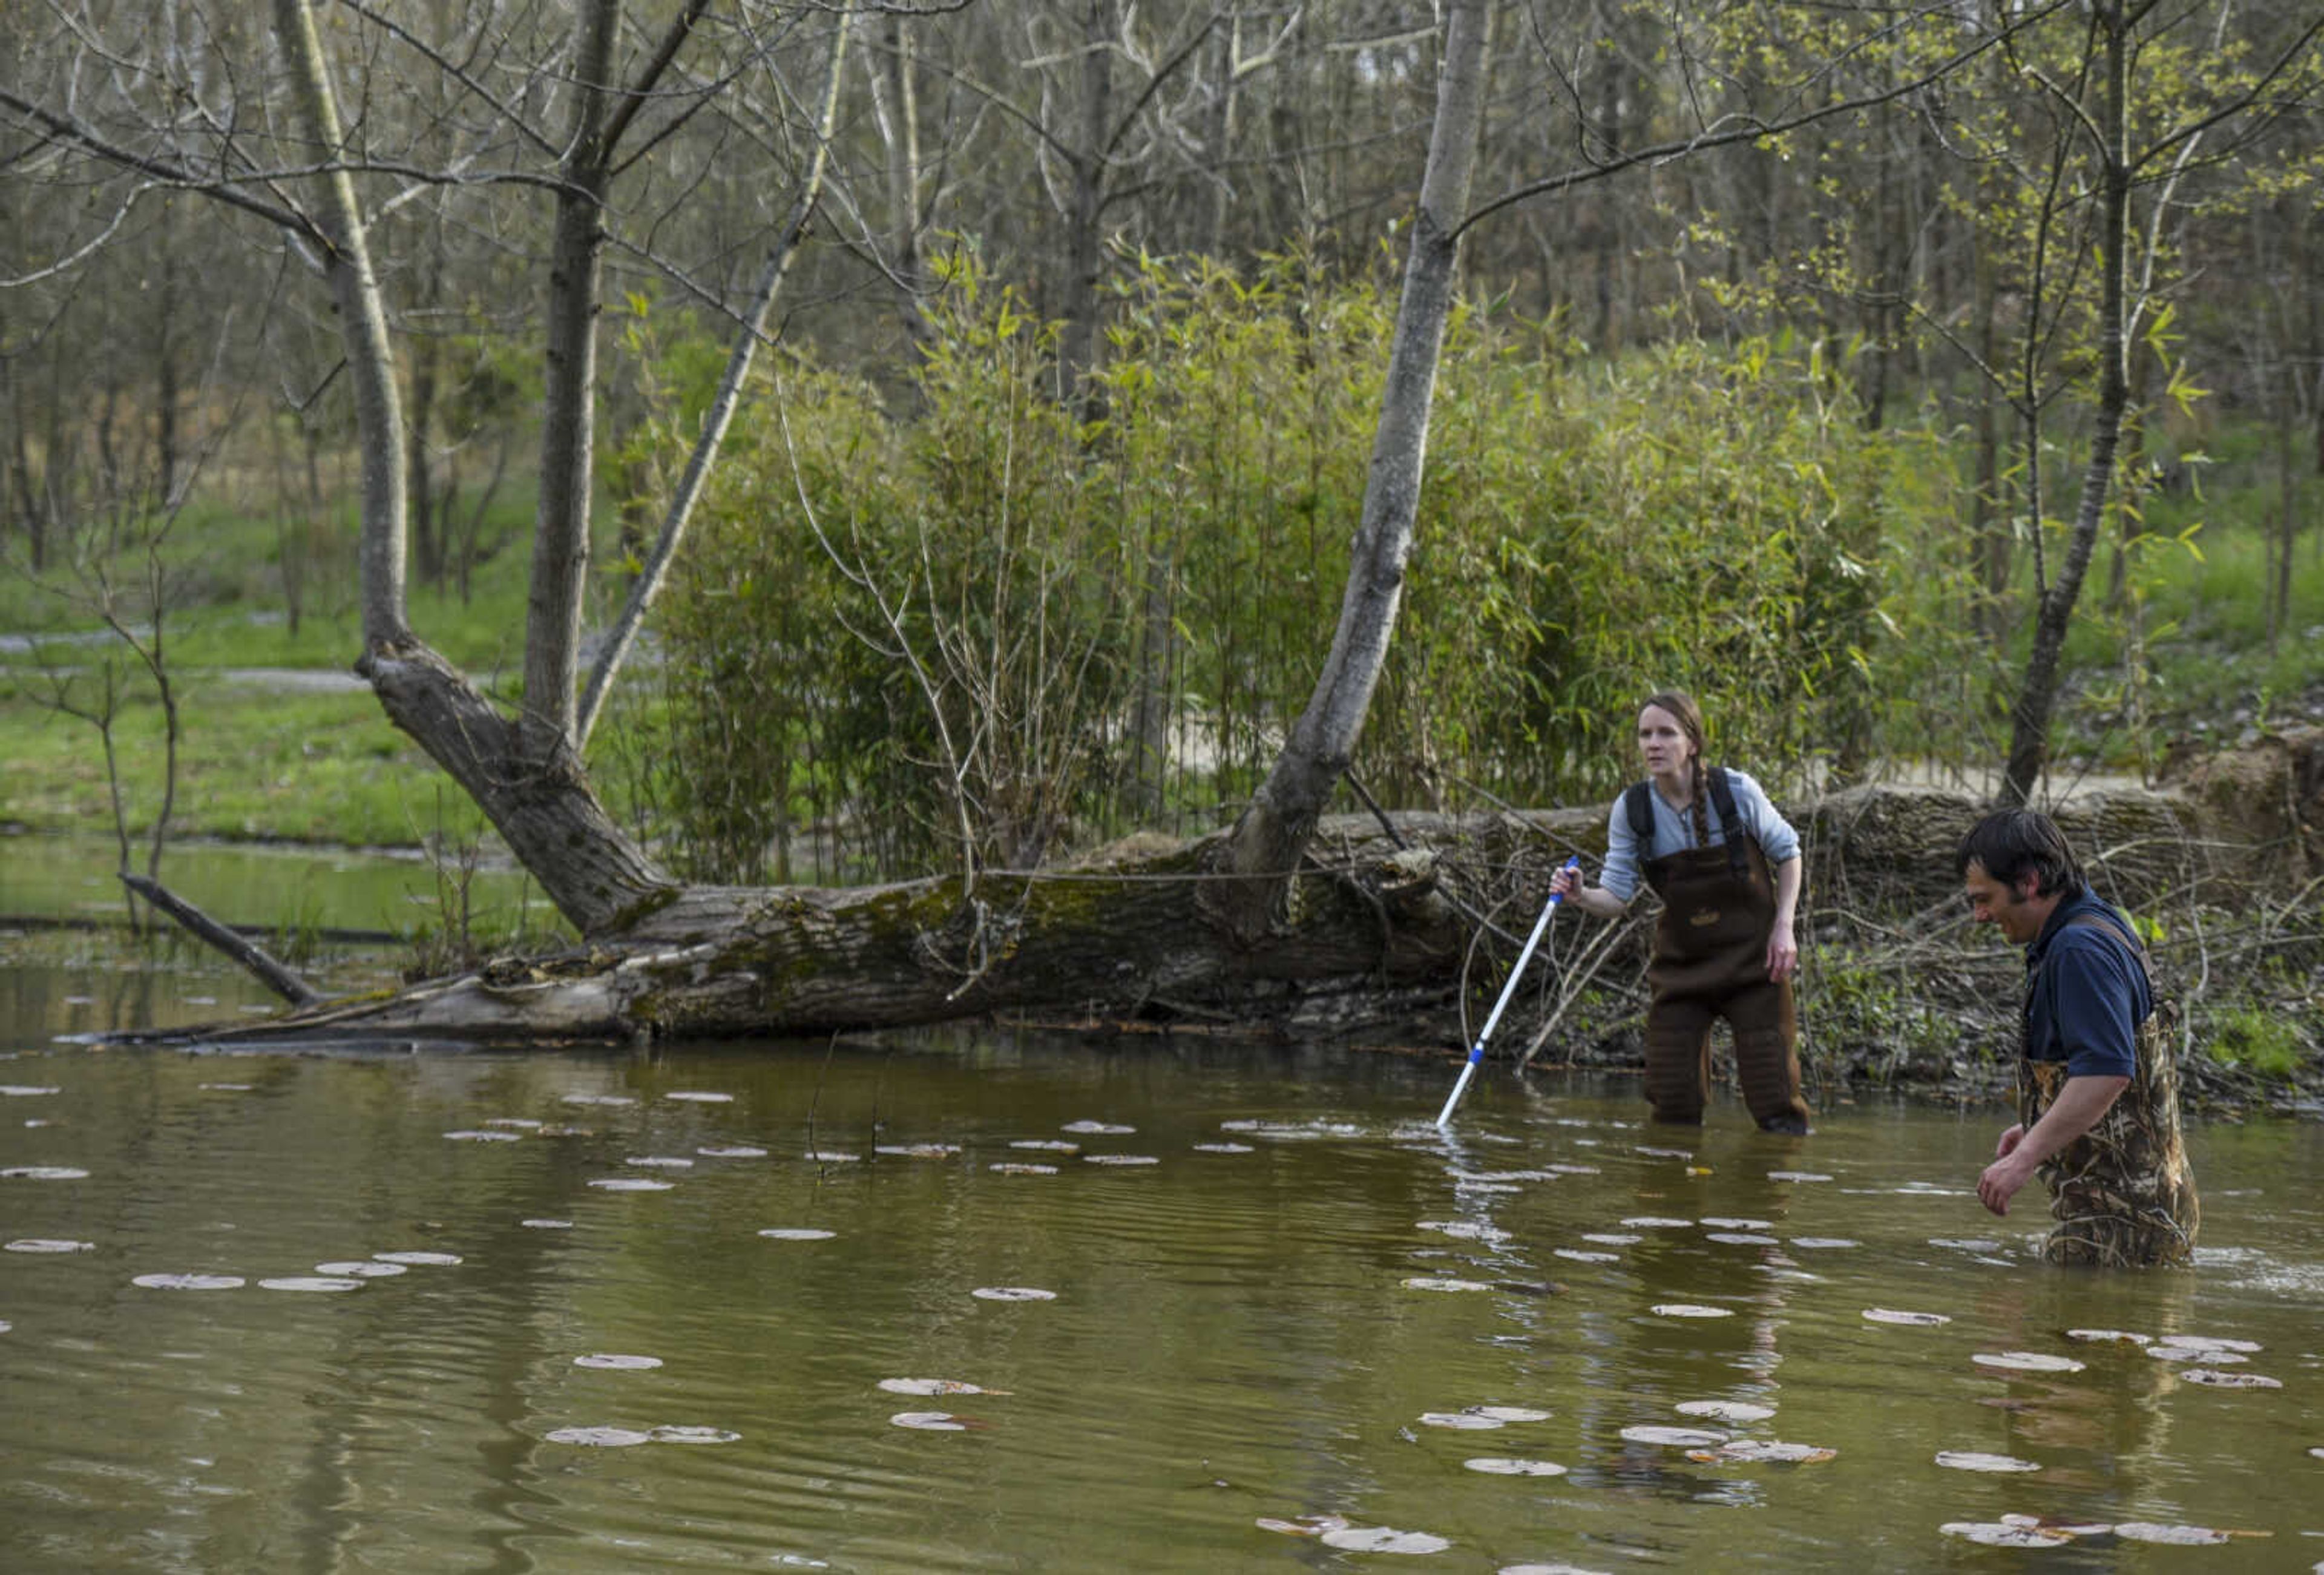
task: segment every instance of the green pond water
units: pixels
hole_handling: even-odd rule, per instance
[[[2027,1261],[2033,1220],[1984,1215],[1969,1191],[2004,1114],[1871,1101],[1831,1107],[1807,1141],[1757,1135],[1729,1102],[1699,1136],[1646,1128],[1632,1084],[1488,1073],[1443,1138],[1430,1125],[1456,1069],[1442,1062],[1192,1038],[1085,1039],[992,1030],[886,1039],[665,1046],[651,1054],[184,1052],[54,1041],[114,1022],[233,1018],[254,998],[232,977],[144,973],[120,997],[103,971],[14,965],[0,981],[0,1570],[872,1570],[2288,1569],[2324,1561],[2323,1126],[2279,1120],[2192,1128],[2208,1219],[2196,1272],[2070,1274]],[[1990,1548],[1946,1529],[2016,1515],[2082,1531],[2033,1550]],[[1831,1451],[1807,1462],[1719,1457],[1738,1441]],[[2237,1533],[2195,1548],[2145,1539]]]

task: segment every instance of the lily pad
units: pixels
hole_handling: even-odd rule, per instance
[[[1480,1431],[1499,1429],[1506,1424],[1502,1420],[1482,1414],[1474,1407],[1455,1412],[1429,1412],[1421,1414],[1417,1420],[1424,1425],[1452,1430]]]
[[[1463,1220],[1444,1221],[1424,1220],[1416,1223],[1416,1229],[1438,1233],[1457,1239],[1498,1243],[1510,1239],[1509,1232],[1484,1222]]]
[[[819,1228],[766,1228],[756,1232],[760,1237],[777,1240],[798,1241],[816,1241],[835,1239],[836,1231]]]
[[[184,1273],[154,1273],[134,1276],[132,1284],[143,1288],[188,1291],[226,1290],[243,1287],[246,1282],[243,1277],[235,1276]]]
[[[17,1239],[0,1244],[0,1250],[26,1254],[69,1254],[94,1250],[94,1242],[63,1239]]]
[[[1751,1403],[1720,1400],[1695,1400],[1678,1403],[1674,1408],[1680,1414],[1733,1423],[1746,1423],[1767,1419],[1775,1414],[1774,1408]]]
[[[1580,1239],[1596,1244],[1609,1246],[1624,1246],[1636,1244],[1643,1240],[1642,1237],[1634,1233],[1614,1232],[1587,1232],[1581,1235]]]
[[[380,1278],[398,1276],[410,1272],[403,1264],[366,1259],[363,1260],[341,1260],[315,1265],[315,1274],[328,1276],[355,1278]]]
[[[59,1086],[0,1084],[0,1097],[39,1097],[57,1094],[62,1091]]]
[[[1766,1173],[1766,1179],[1778,1182],[1807,1184],[1830,1182],[1834,1179],[1832,1175],[1827,1174],[1792,1170],[1776,1170]]]
[[[659,1425],[650,1430],[650,1437],[654,1442],[685,1444],[722,1444],[739,1441],[742,1435],[737,1432],[708,1426],[679,1424],[676,1425]]]
[[[2074,1359],[2043,1353],[2020,1351],[1975,1352],[1970,1359],[1979,1366],[2016,1372],[2063,1373],[2083,1371],[2087,1364]]]
[[[1081,1150],[1081,1145],[1066,1141],[1051,1139],[1024,1139],[1011,1141],[1009,1146],[1012,1149],[1073,1154],[1078,1154]]]
[[[1253,1146],[1232,1142],[1201,1142],[1191,1146],[1194,1151],[1215,1154],[1228,1155],[1249,1154],[1256,1151]]]
[[[1939,1238],[1930,1239],[1928,1245],[1971,1252],[1988,1254],[2000,1251],[2002,1243],[1987,1239],[1957,1239]]]
[[[1566,1475],[1566,1466],[1545,1460],[1511,1458],[1480,1457],[1468,1459],[1462,1462],[1465,1469],[1487,1474],[1511,1476],[1545,1478]]]
[[[2034,1524],[2024,1524],[2009,1522],[1953,1522],[1940,1526],[1941,1534],[1956,1537],[1981,1545],[2016,1548],[2054,1547],[2068,1544],[2073,1540],[2068,1534]]]
[[[2284,1386],[2280,1380],[2254,1373],[2231,1373],[2205,1368],[2190,1368],[2180,1371],[2179,1377],[2186,1382],[2201,1386],[2236,1389],[2264,1390],[2281,1389]]]
[[[2115,1536],[2129,1542],[2174,1545],[2215,1545],[2233,1541],[2233,1534],[2214,1528],[2155,1523],[2131,1522],[2116,1524],[2112,1528]]]
[[[1322,1532],[1320,1539],[1325,1545],[1344,1551],[1383,1553],[1424,1554],[1443,1552],[1453,1544],[1446,1538],[1425,1532],[1397,1530],[1385,1527],[1347,1527]]]
[[[1775,1441],[1737,1440],[1724,1443],[1715,1449],[1688,1451],[1688,1459],[1705,1463],[1818,1463],[1834,1459],[1837,1451],[1831,1448]]]
[[[664,1365],[662,1359],[645,1355],[613,1353],[591,1353],[574,1358],[573,1365],[583,1368],[633,1371],[658,1368]]]
[[[650,1441],[651,1435],[644,1432],[612,1427],[573,1427],[554,1430],[544,1435],[547,1441],[586,1447],[616,1448],[641,1445]]]
[[[674,1190],[674,1183],[649,1177],[625,1176],[592,1178],[586,1184],[594,1188],[615,1192],[641,1193]]]
[[[1796,1248],[1812,1250],[1844,1249],[1861,1246],[1859,1241],[1850,1239],[1819,1237],[1794,1237],[1789,1245]]]
[[[1941,1467],[1974,1472],[2002,1474],[2033,1472],[2042,1469],[2038,1463],[2000,1454],[1965,1451],[1938,1451],[1933,1461]]]
[[[1009,1392],[987,1389],[973,1383],[956,1380],[932,1378],[885,1378],[878,1381],[876,1386],[883,1391],[917,1396],[963,1395],[1004,1395]]]
[[[961,1152],[960,1146],[937,1143],[922,1143],[907,1145],[883,1145],[875,1147],[875,1153],[888,1156],[923,1159],[939,1159],[955,1156]]]
[[[537,1217],[524,1219],[519,1222],[524,1228],[539,1230],[569,1230],[575,1228],[572,1220]]]
[[[1507,1423],[1530,1423],[1550,1420],[1554,1413],[1537,1408],[1508,1405],[1489,1405],[1467,1407],[1463,1409]]]
[[[373,1254],[373,1259],[380,1263],[425,1266],[447,1266],[458,1265],[464,1260],[456,1254],[430,1250],[400,1250]]]
[[[1449,1276],[1406,1276],[1401,1283],[1404,1288],[1431,1292],[1454,1293],[1489,1291],[1494,1288],[1491,1284]]]
[[[1730,1435],[1720,1431],[1655,1424],[1642,1424],[1622,1428],[1620,1437],[1626,1441],[1665,1447],[1685,1448],[1713,1448],[1728,1443]]]
[[[964,1432],[980,1429],[985,1424],[975,1419],[939,1411],[907,1411],[892,1414],[890,1419],[891,1425],[912,1430],[946,1432]]]
[[[2261,1344],[2246,1340],[2179,1334],[2167,1334],[2161,1337],[2156,1343],[2165,1347],[2211,1353],[2255,1354],[2264,1349]]]
[[[1620,1261],[1619,1255],[1615,1253],[1561,1248],[1553,1249],[1555,1256],[1574,1261],[1589,1263],[1613,1263]]]
[[[1879,1308],[1863,1310],[1861,1316],[1867,1321],[1877,1323],[1904,1326],[1936,1326],[1949,1323],[1951,1320],[1950,1315],[1931,1312]]]
[[[509,1117],[493,1117],[486,1119],[484,1125],[488,1128],[507,1128],[528,1131],[538,1130],[545,1124],[540,1120],[527,1118]]]
[[[1082,1156],[1084,1162],[1103,1166],[1124,1167],[1140,1167],[1158,1165],[1159,1161],[1157,1156],[1123,1154],[1091,1154]]]
[[[1772,1222],[1762,1220],[1719,1216],[1704,1216],[1698,1221],[1705,1227],[1740,1231],[1766,1231],[1774,1228]]]
[[[1729,1245],[1775,1246],[1779,1244],[1775,1237],[1750,1232],[1720,1230],[1706,1232],[1705,1240]]]
[[[1640,1145],[1635,1147],[1634,1153],[1649,1157],[1691,1160],[1694,1157],[1692,1151]]]
[[[441,1135],[447,1139],[459,1141],[502,1143],[521,1141],[520,1135],[512,1132],[485,1128],[482,1129],[457,1129],[446,1131]]]
[[[996,1162],[989,1165],[988,1169],[991,1172],[1003,1174],[1031,1175],[1055,1175],[1058,1174],[1058,1167],[1047,1164],[1015,1162]]]
[[[1654,1304],[1649,1310],[1657,1316],[1687,1319],[1716,1319],[1734,1316],[1731,1309],[1686,1303],[1668,1303]]]
[[[86,1169],[66,1166],[31,1165],[0,1167],[0,1178],[36,1180],[72,1180],[88,1178],[90,1173]]]
[[[1268,1516],[1259,1517],[1255,1523],[1259,1528],[1284,1534],[1314,1537],[1318,1537],[1329,1531],[1346,1528],[1349,1524],[1344,1517],[1334,1515],[1316,1515],[1289,1519]]]
[[[1633,1230],[1661,1229],[1692,1229],[1695,1222],[1690,1220],[1650,1215],[1625,1218],[1618,1222],[1625,1227]]]
[[[970,1294],[974,1297],[984,1300],[1010,1303],[1053,1301],[1056,1299],[1056,1293],[1049,1290],[1027,1286],[987,1286],[974,1288]]]
[[[670,1101],[703,1103],[723,1103],[733,1102],[734,1095],[725,1091],[685,1090],[667,1091],[663,1097]]]
[[[562,1102],[569,1105],[593,1107],[620,1107],[634,1105],[638,1101],[630,1096],[594,1093],[576,1093],[563,1096]]]
[[[624,1157],[623,1164],[648,1168],[683,1169],[692,1168],[696,1161],[689,1157],[657,1156],[632,1156]]]
[[[271,1290],[308,1293],[341,1293],[361,1290],[367,1282],[356,1277],[301,1276],[264,1278],[259,1281],[260,1287]]]
[[[1091,1119],[1082,1119],[1064,1124],[1059,1130],[1082,1135],[1101,1135],[1116,1136],[1134,1134],[1137,1129],[1133,1125],[1110,1123]]]
[[[1281,1138],[1351,1138],[1363,1136],[1363,1128],[1353,1124],[1318,1119],[1304,1123],[1256,1119],[1231,1119],[1219,1123],[1222,1131],[1260,1135]]]
[[[2119,1342],[2144,1348],[2152,1343],[2152,1337],[2143,1333],[2108,1329],[2070,1329],[2065,1331],[2067,1338],[2080,1341],[2090,1343]]]
[[[764,1158],[769,1152],[766,1148],[747,1145],[718,1145],[698,1147],[696,1152],[700,1156],[715,1158]]]
[[[862,1156],[850,1151],[824,1149],[808,1149],[804,1152],[802,1156],[810,1161],[821,1164],[854,1164],[862,1162]]]

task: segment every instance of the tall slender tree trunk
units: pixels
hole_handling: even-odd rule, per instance
[[[1439,97],[1356,541],[1334,638],[1315,687],[1271,769],[1225,843],[1224,870],[1239,878],[1213,887],[1210,906],[1232,935],[1254,943],[1285,916],[1298,864],[1332,791],[1351,759],[1393,633],[1414,533],[1439,355],[1452,300],[1455,271],[1474,164],[1487,76],[1489,7],[1485,0],[1449,0],[1440,68]]]
[[[1097,287],[1102,266],[1102,210],[1107,162],[1106,143],[1111,97],[1111,0],[1089,0],[1084,20],[1081,118],[1071,169],[1070,210],[1067,216],[1065,284],[1060,350],[1060,398],[1068,404],[1094,415],[1095,394],[1088,380],[1095,364],[1098,313]]]
[[[1998,797],[2007,806],[2027,803],[2049,760],[2049,736],[2065,638],[2105,515],[2128,396],[2126,347],[2128,200],[2132,172],[2128,160],[2126,101],[2129,24],[2123,0],[2096,0],[2093,12],[2104,50],[2096,155],[2101,206],[2098,238],[2100,280],[2098,401],[2093,414],[2091,443],[2067,546],[2054,577],[2044,586],[2037,606],[2031,652],[2012,714],[2012,735]]]

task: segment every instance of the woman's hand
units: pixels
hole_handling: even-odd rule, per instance
[[[1770,981],[1782,982],[1796,972],[1798,962],[1798,948],[1791,924],[1778,922],[1772,929],[1766,944],[1766,964]]]

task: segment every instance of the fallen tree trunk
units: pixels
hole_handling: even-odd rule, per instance
[[[1497,987],[1512,949],[1480,935],[1479,916],[1520,918],[1544,901],[1551,871],[1570,852],[1601,854],[1608,814],[1599,807],[1488,815],[1331,816],[1320,823],[1277,928],[1254,944],[1217,921],[1204,900],[1224,833],[1148,856],[1058,870],[982,873],[966,900],[955,878],[850,889],[683,888],[585,953],[551,959],[499,961],[473,974],[198,1036],[215,1040],[397,1036],[558,1040],[819,1032],[903,1027],[1000,1013],[1062,1010],[1106,1018],[1216,1018],[1296,1029],[1406,1014],[1452,1001],[1464,977],[1480,991]],[[2228,906],[2324,878],[2324,733],[2310,733],[2193,766],[2162,789],[2119,788],[2076,795],[2054,811],[2106,897],[2135,907],[2190,901]],[[1948,911],[1962,918],[1952,849],[1986,806],[1964,790],[1868,787],[1791,809],[1807,841],[1812,925]]]

